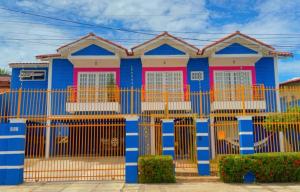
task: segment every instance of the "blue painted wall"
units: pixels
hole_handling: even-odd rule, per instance
[[[216,52],[216,54],[257,54],[257,52],[242,45],[238,43],[234,43]]]
[[[12,70],[11,85],[11,89],[18,89],[22,87],[24,89],[47,89],[48,83],[48,68],[13,68]],[[19,74],[20,76],[20,71],[24,69],[29,70],[45,70],[46,72],[46,76],[45,80],[39,81],[33,80],[35,81],[20,81]]]
[[[255,63],[256,79],[256,84],[263,84],[266,88],[270,88],[273,89],[276,87],[275,82],[275,75],[274,62],[274,58],[272,57],[263,57]],[[267,107],[267,111],[275,111],[277,107],[276,106],[276,94],[274,90],[266,90],[265,93]]]
[[[142,66],[141,59],[121,59],[120,74],[120,85],[122,89],[129,89],[132,87],[135,89],[141,89],[142,85]],[[131,93],[129,92],[122,92],[121,98],[122,106],[122,113],[126,113],[124,114],[130,113],[131,109],[130,110],[131,102]],[[140,93],[138,92],[134,92],[133,98],[134,102],[134,112],[138,113],[140,110],[140,105],[141,103],[139,97],[140,99]]]
[[[69,60],[65,59],[55,59],[53,60],[52,69],[52,89],[65,89],[69,86],[73,85],[73,65]]]
[[[200,97],[199,91],[208,92],[210,88],[209,85],[209,67],[208,58],[192,58],[188,60],[187,69],[187,73],[188,83],[190,86],[191,96],[191,100],[193,104],[199,104],[197,105],[193,105],[192,108],[193,112],[196,113],[200,114],[200,113],[204,114],[208,114],[210,112],[209,107],[209,102],[210,102],[209,98],[209,94],[203,94],[201,98]],[[204,73],[204,80],[200,81],[201,82],[197,81],[191,80],[191,72],[194,71],[203,71]],[[200,107],[199,102],[206,103],[202,105],[202,110],[200,110]]]
[[[65,59],[54,59],[52,65],[52,90],[60,90],[64,91],[63,93],[59,92],[55,93],[56,92],[53,93],[51,98],[52,100],[52,114],[56,115],[61,114],[65,114],[65,105],[62,104],[67,102],[66,101],[67,97],[67,93],[66,91],[68,87],[73,85],[73,65],[69,60]],[[57,107],[57,104],[59,104],[59,107]]]
[[[185,53],[167,44],[164,44],[160,46],[149,51],[144,53],[144,55],[184,55]]]
[[[16,115],[17,113],[19,97],[20,96],[17,90],[22,87],[22,96],[20,100],[21,101],[20,110],[20,115],[42,115],[46,114],[47,106],[46,107],[47,97],[46,91],[48,84],[48,68],[24,68],[22,69],[31,70],[45,70],[46,72],[46,76],[45,80],[24,81],[20,81],[19,75],[22,68],[13,68],[12,71],[11,85],[11,89],[16,91],[11,92],[9,97],[15,99],[10,99],[10,106],[11,110],[9,111],[10,115]],[[29,90],[45,90],[43,91],[35,94],[31,91]],[[30,102],[30,101],[34,101],[35,102]]]
[[[92,44],[93,45],[89,45],[89,46],[82,49],[74,53],[72,53],[72,56],[79,56],[86,55],[84,56],[91,55],[115,55],[114,53],[110,51],[96,45]]]

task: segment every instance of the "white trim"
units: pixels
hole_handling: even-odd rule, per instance
[[[28,69],[22,69],[21,71],[20,69],[19,75],[19,79],[21,82],[34,81],[46,81],[47,73],[46,75],[46,70],[40,69],[32,69],[26,70]],[[23,80],[21,76],[21,73],[24,71],[39,72],[43,72],[44,74],[44,78],[42,79],[27,79]]]
[[[141,59],[172,59],[176,58],[183,59],[189,59],[189,55],[187,54],[183,55],[143,55],[142,54]]]
[[[114,56],[110,55],[104,56],[100,55],[102,56],[96,55],[90,55],[86,56],[82,55],[78,56],[74,56],[70,55],[69,57],[68,55],[68,59],[73,59],[71,60],[78,59],[120,59],[120,57],[116,55],[112,55]]]
[[[190,77],[191,81],[203,81],[204,79],[204,71],[191,71],[190,73]],[[193,77],[194,75],[198,75],[199,73],[199,79]]]
[[[26,119],[20,118],[14,118],[9,120],[11,124],[12,123],[26,123]]]
[[[179,50],[183,52],[187,52],[184,50],[182,50],[175,45],[171,45],[168,43],[163,43],[158,45],[153,48],[148,50],[146,49],[145,48],[150,45],[158,42],[165,39],[168,40],[172,41],[181,45],[184,47],[185,47],[193,52],[197,52],[199,50],[186,44],[172,37],[165,35],[163,35],[158,38],[154,39],[149,42],[138,47],[134,49],[133,48],[133,52],[139,52],[137,51],[142,50],[144,51],[142,52],[146,52],[157,48],[163,45],[164,44],[166,44]]]
[[[204,123],[208,122],[209,119],[207,118],[198,118],[194,121],[196,121],[196,123],[203,123],[206,122]]]
[[[249,131],[250,132],[239,132],[239,135],[253,135],[253,132]]]
[[[201,160],[196,162],[199,164],[209,164],[209,161],[205,161]]]
[[[258,53],[260,54],[215,54],[215,53],[210,57],[215,58],[231,58],[231,57],[235,58],[239,58],[252,57],[256,58],[257,56],[258,58],[262,57],[262,54]],[[225,46],[224,48],[226,48]]]
[[[209,150],[209,147],[197,147],[197,150]]]
[[[25,135],[2,135],[1,134],[0,139],[25,139]]]
[[[163,133],[162,136],[174,136],[174,133]]]
[[[50,64],[39,64],[41,63],[36,64],[32,63],[32,64],[25,63],[27,64],[18,63],[20,64],[16,63],[13,63],[8,65],[10,66],[8,67],[13,68],[32,68],[39,67],[48,68],[48,65]]]
[[[139,165],[135,162],[128,162],[130,163],[125,163],[126,166],[135,166]]]
[[[138,151],[138,148],[126,148],[126,151]]]
[[[236,118],[239,120],[252,120],[252,116],[237,116]]]
[[[196,133],[196,136],[208,136],[208,133]]]
[[[17,166],[19,165],[15,166],[0,166],[0,169],[21,169],[25,167],[22,165]]]
[[[140,116],[132,115],[128,115],[123,117],[127,120],[125,121],[138,121],[139,117]]]
[[[0,151],[0,155],[13,154],[23,154],[26,152],[22,151]]]
[[[254,150],[254,147],[240,147],[240,149],[241,151]]]
[[[173,147],[163,147],[163,151],[174,151],[175,148]]]
[[[130,133],[126,133],[126,136],[138,136],[138,133],[137,132],[134,132]]]
[[[276,95],[276,99],[277,111],[280,112],[281,112],[280,96],[279,89],[279,82],[278,67],[278,56],[276,56],[272,59],[274,60],[274,65],[275,79]]]
[[[174,121],[174,119],[162,119],[160,120],[164,123],[173,123]]]
[[[256,45],[259,47],[263,47],[268,50],[272,51],[274,50],[264,45],[260,44],[257,42],[247,38],[238,34],[237,34],[233,36],[214,45],[206,49],[205,51],[208,51],[216,47],[216,46],[224,44],[232,41],[232,44],[236,42],[237,41],[233,41],[234,39],[239,38],[244,39],[244,40]],[[256,51],[259,52],[260,50],[256,49],[258,50],[249,47],[244,44],[246,43],[241,42],[237,42],[238,43],[248,48]],[[218,51],[225,48],[230,45],[229,43],[227,46],[218,46],[220,47],[215,50]]]

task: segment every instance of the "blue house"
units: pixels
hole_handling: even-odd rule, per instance
[[[157,149],[154,137],[161,137],[151,127],[155,127],[166,112],[179,123],[193,124],[190,119],[195,116],[206,117],[210,114],[224,111],[269,112],[279,110],[280,102],[278,94],[275,89],[279,87],[278,78],[278,59],[282,57],[290,57],[291,53],[277,51],[271,46],[237,31],[201,49],[165,32],[129,50],[117,44],[91,33],[73,42],[58,48],[56,53],[36,56],[40,63],[11,63],[12,73],[11,90],[16,92],[22,90],[11,103],[10,116],[21,116],[32,120],[32,117],[43,117],[48,121],[35,121],[34,123],[57,126],[61,127],[62,131],[58,132],[54,130],[51,137],[73,135],[68,129],[68,124],[59,120],[59,116],[66,116],[70,118],[77,115],[81,116],[88,115],[92,116],[107,115],[136,114],[140,115],[140,122],[146,123],[145,128],[140,131],[144,139],[140,142],[145,147],[140,153],[161,153],[160,149]],[[185,155],[189,153],[183,146],[181,153]],[[31,89],[39,90],[38,94],[32,94]],[[212,122],[225,120],[221,118],[214,118]],[[18,107],[15,101],[22,97]],[[184,134],[188,135],[193,131],[189,130]],[[225,121],[234,121],[234,119],[228,119]],[[104,123],[100,119],[98,123]]]

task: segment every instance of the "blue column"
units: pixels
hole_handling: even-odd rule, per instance
[[[0,185],[15,185],[23,183],[24,162],[25,154],[26,121],[23,119],[12,119],[9,123],[1,124],[0,131]]]
[[[202,176],[206,176],[210,175],[210,166],[209,159],[210,161],[209,133],[209,124],[208,119],[196,119],[196,134],[197,140],[196,138],[197,148],[197,157],[198,171],[198,175]]]
[[[165,155],[170,155],[173,157],[173,161],[175,156],[174,142],[175,144],[174,131],[174,120],[172,119],[162,119],[162,154]]]
[[[250,116],[244,116],[240,117],[237,117],[238,121],[239,134],[240,152],[240,154],[253,154],[254,152],[254,143],[253,128],[252,117]]]
[[[138,120],[138,116],[127,116],[126,119],[126,124],[125,126],[126,132],[125,147],[126,145],[125,160],[125,166],[126,164],[125,173],[125,179],[126,183],[138,183],[138,159],[139,153],[138,149],[139,145],[139,141]]]

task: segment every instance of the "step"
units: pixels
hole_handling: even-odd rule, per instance
[[[194,168],[176,168],[175,170],[176,176],[198,176],[198,172],[197,168],[193,167]]]
[[[215,176],[176,176],[176,181],[179,183],[185,183],[202,182],[218,182],[220,181],[219,177]]]

